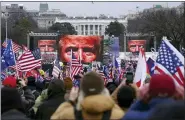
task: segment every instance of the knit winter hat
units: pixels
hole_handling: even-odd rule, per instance
[[[4,86],[8,86],[14,88],[16,88],[17,85],[16,80],[14,77],[10,76],[6,78],[2,83]]]
[[[86,74],[85,74],[82,79],[81,82],[81,86],[80,86],[85,95],[86,96],[98,94],[102,92],[104,88],[104,81],[102,77],[98,74],[95,72],[90,72]]]
[[[163,94],[163,95],[165,94],[169,97],[174,95],[175,91],[175,84],[173,80],[169,75],[165,74],[157,74],[153,75],[150,81],[149,88],[149,95],[154,96],[158,96],[159,94]]]
[[[70,77],[66,77],[64,80],[65,89],[67,90],[71,90],[71,89],[73,85],[72,79]]]

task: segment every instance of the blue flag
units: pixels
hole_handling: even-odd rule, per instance
[[[115,57],[115,67],[116,69],[119,68],[118,62],[117,61]]]
[[[1,72],[1,81],[3,81],[7,76],[5,72]]]
[[[149,59],[147,61],[148,68],[151,76],[154,74],[155,62],[154,60],[149,57]]]
[[[15,53],[13,52],[12,45],[12,40],[7,40],[7,44],[8,44],[3,53],[1,60],[1,70],[5,70],[7,67],[12,66],[16,64],[15,57]]]
[[[1,46],[1,58],[5,50],[5,47]]]

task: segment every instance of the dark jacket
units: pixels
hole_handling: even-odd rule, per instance
[[[65,89],[63,81],[59,80],[54,80],[49,84],[48,91],[48,99],[43,102],[38,108],[36,115],[36,119],[41,120],[50,120],[50,118],[54,112],[55,112],[59,105],[65,101],[64,98],[65,92],[64,87]]]
[[[32,109],[33,104],[34,106],[35,101],[35,97],[30,89],[26,86],[22,88],[24,90],[24,94],[22,95],[22,99],[24,110],[25,108],[26,114],[28,112],[31,107]]]
[[[136,101],[129,109],[125,115],[122,120],[147,120],[149,117],[153,112],[157,106],[163,104],[163,103],[167,103],[170,104],[174,102],[174,100],[170,98],[154,98],[147,104],[144,103],[140,100]]]
[[[1,115],[1,120],[29,120],[29,118],[27,118],[25,114],[15,109],[11,109],[13,110],[10,110],[6,112]]]
[[[1,90],[1,98],[2,96],[1,103],[1,119],[4,120],[14,119],[18,120],[21,119],[25,120],[27,119],[25,114],[24,114],[25,112],[22,101],[21,96],[16,88],[4,87]]]

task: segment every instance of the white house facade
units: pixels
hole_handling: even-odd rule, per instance
[[[100,35],[100,36],[105,34],[105,28],[111,23],[109,22],[114,22],[115,20],[114,18],[102,19],[89,19],[85,18],[77,19],[73,18],[75,19],[68,18],[62,19],[56,18],[54,23],[61,23],[68,22],[72,24],[77,32],[78,35]],[[126,27],[127,27],[127,19],[118,18],[117,21],[121,23]]]

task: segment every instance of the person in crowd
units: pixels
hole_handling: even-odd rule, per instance
[[[33,119],[35,119],[35,116],[37,112],[39,106],[48,98],[48,94],[47,93],[48,89],[44,89],[40,95],[39,95],[35,101],[35,103],[33,107],[29,110],[29,115],[28,116]]]
[[[117,87],[117,85],[112,81],[113,82],[109,82],[106,84],[106,88],[110,91],[109,92],[111,95],[115,90]]]
[[[21,96],[16,88],[10,87],[9,87],[6,86],[1,89],[1,117],[2,120],[29,120],[26,116],[25,114],[25,110],[23,105]]]
[[[73,85],[72,81],[70,77],[68,77],[64,79],[65,91],[66,89],[65,99],[66,101],[69,100],[69,95],[71,90],[73,86]]]
[[[170,104],[162,104],[155,108],[154,112],[152,114],[149,118],[148,120],[184,120],[185,118],[185,105],[184,101],[180,101]]]
[[[17,80],[14,78],[8,77],[10,78],[8,78],[3,81],[3,85],[6,86],[13,88],[17,88],[21,89],[18,91],[22,93],[19,94],[21,94],[21,98],[23,103],[23,106],[27,114],[29,110],[32,106],[33,106],[35,101],[35,97],[32,93],[30,89],[28,88],[26,83],[27,83],[25,80],[21,79]]]
[[[47,92],[47,96],[48,95],[46,100],[39,106],[36,114],[36,119],[43,120],[50,120],[51,115],[53,114],[60,104],[64,102],[65,100],[64,101],[65,89],[64,83],[63,81],[58,79],[55,79],[50,82]]]
[[[175,101],[173,97],[176,91],[176,89],[175,84],[173,80],[169,75],[163,74],[154,74],[150,80],[150,81],[149,85],[146,85],[144,86],[149,88],[141,89],[146,91],[141,93],[143,93],[139,100],[138,100],[134,103],[131,106],[123,118],[123,120],[147,120],[149,117],[153,112],[155,108],[156,107],[161,104],[167,103],[170,104],[174,103]]]
[[[36,86],[36,81],[35,77],[31,76],[27,78],[27,85],[30,90],[31,90],[35,97],[35,100],[40,94],[40,93],[37,88],[38,88],[37,85],[38,87],[38,83]]]
[[[133,87],[129,85],[124,85],[126,86],[122,86],[119,90],[117,94],[117,101],[119,106],[126,112],[128,109],[132,104],[136,98],[136,91]]]
[[[86,74],[85,74],[82,79],[80,85],[80,90],[78,93],[79,88],[77,87],[73,87],[70,94],[70,100],[60,105],[53,115],[52,114],[51,120],[60,119],[79,119],[81,120],[86,119],[107,120],[111,119],[114,120],[116,119],[117,120],[121,119],[124,115],[124,113],[121,109],[113,100],[110,95],[108,90],[105,88],[103,79],[100,75],[95,72],[90,72]],[[77,99],[77,103],[75,103],[76,101]]]

